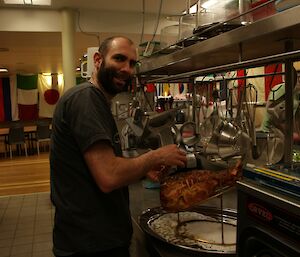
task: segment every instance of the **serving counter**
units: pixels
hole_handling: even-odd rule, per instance
[[[133,252],[132,257],[175,257],[202,256],[209,256],[203,254],[196,253],[190,252],[192,251],[187,252],[183,250],[182,251],[176,247],[175,247],[148,235],[144,233],[139,223],[139,216],[148,209],[160,206],[159,193],[159,189],[148,189],[144,188],[142,181],[138,183],[133,184],[129,187],[130,193],[130,205],[133,222],[134,233],[133,237],[132,250]],[[233,189],[223,195],[223,208],[236,209],[237,207],[237,194],[235,189]],[[215,198],[205,202],[205,206],[216,207],[220,207],[220,198]]]

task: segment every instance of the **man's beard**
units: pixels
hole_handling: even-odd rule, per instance
[[[127,77],[129,78],[125,80],[125,83],[123,87],[121,87],[115,84],[113,79],[121,76],[115,68],[111,67],[104,67],[106,66],[104,60],[101,64],[99,71],[97,73],[97,77],[98,83],[100,83],[104,90],[109,94],[113,96],[121,92],[124,92],[128,90],[128,86],[131,85],[131,77]]]

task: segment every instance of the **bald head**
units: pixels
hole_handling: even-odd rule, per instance
[[[130,45],[134,45],[133,41],[130,39],[124,36],[115,36],[107,38],[101,43],[101,44],[98,51],[103,56],[105,56],[111,47],[113,42],[114,41],[118,39],[125,40]]]

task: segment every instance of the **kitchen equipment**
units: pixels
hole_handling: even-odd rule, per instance
[[[167,213],[160,207],[148,209],[139,216],[139,223],[142,229],[147,235],[164,243],[168,247],[172,247],[186,253],[197,254],[205,256],[235,256],[236,220],[236,210],[228,209],[221,210],[215,207],[201,206],[187,212],[171,213]]]
[[[81,77],[84,78],[90,78],[94,69],[94,54],[98,51],[99,47],[89,47],[88,49],[87,47],[86,61],[81,62]]]
[[[145,113],[141,109],[137,107],[134,112],[133,117],[130,117],[125,120],[131,133],[123,133],[127,137],[134,136],[135,140],[135,148],[148,148],[155,149],[159,147],[164,145],[173,144],[180,141],[180,134],[175,124],[175,117],[178,109],[171,109],[167,111],[160,113]]]
[[[238,184],[238,211],[237,234],[237,255],[240,257],[251,257],[255,256],[260,257],[270,256],[275,257],[296,257],[300,256],[299,234],[300,232],[300,206],[299,195],[296,197],[289,194],[282,194],[281,190],[277,190],[276,187],[270,187],[260,183],[260,179],[246,179]],[[262,178],[266,182],[271,178],[276,178],[276,173],[268,178]],[[286,192],[290,190],[287,188]]]
[[[214,129],[213,134],[209,142],[204,148],[204,155],[215,155],[221,158],[221,159],[225,159],[236,156],[244,156],[249,148],[249,136],[244,132],[237,126],[232,123],[225,120],[222,120],[216,128]]]
[[[181,40],[189,37],[193,35],[193,31],[195,27],[195,23],[193,24],[181,22],[177,23],[179,24],[170,25],[165,27],[161,29],[160,38],[160,44],[162,49],[169,47],[175,44]]]
[[[291,170],[286,169],[278,170],[268,168],[249,164],[244,168],[243,176],[254,181],[259,184],[274,189],[290,196],[299,198],[300,192],[300,176],[298,172]]]
[[[275,3],[275,7],[278,12],[281,11],[283,11],[289,8],[291,8],[295,6],[300,4],[300,1],[298,0],[276,0]]]
[[[194,29],[193,34],[202,38],[208,39],[221,34],[232,30],[246,25],[240,22],[228,22],[224,23],[218,22],[211,22],[213,23],[209,23],[201,25]]]
[[[198,3],[198,13],[207,12],[212,14],[214,18],[213,22],[224,22],[240,14],[241,14],[249,9],[249,1],[245,0],[225,0],[221,1],[211,0],[199,0]],[[245,21],[245,17],[242,17],[238,20],[242,21]]]
[[[256,8],[260,6],[260,8],[256,9],[252,12],[252,17],[253,21],[256,21],[261,19],[275,14],[276,12],[275,5],[274,1],[271,2],[267,4],[268,1],[266,0],[252,0],[250,6],[252,8]]]

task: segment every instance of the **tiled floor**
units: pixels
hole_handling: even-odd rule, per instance
[[[0,257],[53,257],[52,250],[52,232],[54,209],[50,201],[49,193],[37,193],[35,194],[21,195],[2,197],[0,197]]]

